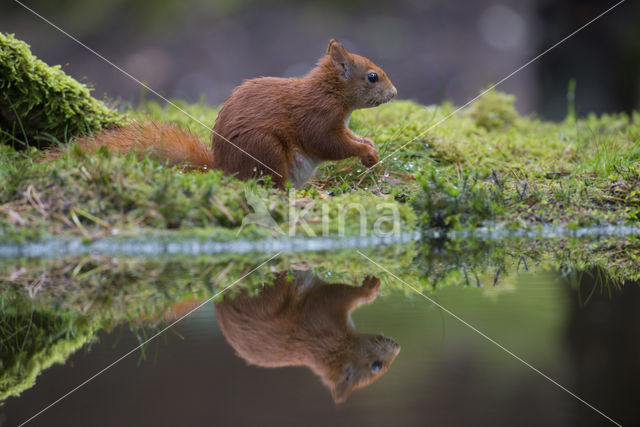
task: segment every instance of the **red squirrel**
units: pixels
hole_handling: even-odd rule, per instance
[[[381,281],[370,275],[363,279],[361,286],[327,283],[308,270],[295,270],[291,273],[286,270],[277,274],[272,284],[265,284],[258,296],[250,296],[245,289],[235,296],[225,296],[222,301],[215,303],[215,311],[219,326],[226,340],[239,356],[252,365],[266,367],[308,366],[330,390],[335,403],[343,402],[355,390],[371,384],[387,372],[400,350],[400,346],[392,339],[382,335],[364,334],[356,331],[350,316],[351,312],[361,305],[371,303],[376,299]],[[169,305],[159,316],[145,316],[146,320],[157,321],[161,319],[172,321],[183,317],[202,304],[202,300],[189,299]]]
[[[330,390],[336,404],[345,401],[352,391],[369,385],[386,373],[400,350],[400,346],[390,338],[380,335],[357,333],[349,314],[360,305],[370,303],[376,298],[380,284],[380,279],[368,275],[359,286],[328,283],[315,276],[309,271],[294,271],[292,279],[287,272],[279,273],[272,286],[265,286],[258,297],[251,297],[244,291],[234,298],[226,297],[215,305],[217,320],[223,334],[238,355],[250,364],[265,367],[308,366]]]
[[[105,145],[115,152],[136,153],[141,157],[151,155],[171,165],[199,170],[218,169],[242,179],[271,174],[274,183],[282,189],[288,180],[296,187],[301,187],[313,176],[320,162],[358,157],[364,166],[371,167],[379,161],[377,150],[370,139],[356,135],[347,126],[351,113],[357,109],[375,107],[392,99],[398,92],[383,70],[366,58],[347,51],[336,39],[329,42],[326,53],[306,76],[299,78],[282,78],[264,77],[247,80],[237,87],[225,101],[215,123],[211,149],[191,133],[171,124],[154,122],[136,123],[126,127],[107,130],[97,135],[81,138],[78,143],[86,152]]]

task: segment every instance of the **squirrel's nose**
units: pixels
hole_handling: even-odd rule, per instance
[[[397,90],[394,85],[393,87],[392,85],[391,94],[390,98],[394,98],[397,94]]]

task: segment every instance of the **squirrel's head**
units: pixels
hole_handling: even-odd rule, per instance
[[[346,95],[353,108],[371,108],[387,102],[397,95],[397,91],[395,87],[391,82],[384,71],[367,58],[348,52],[337,40],[332,39],[328,46],[326,54],[338,73],[339,77],[345,85]]]
[[[400,350],[400,346],[393,340],[382,335],[358,334],[355,338],[354,346],[349,349],[348,356],[341,365],[337,377],[332,378],[330,386],[333,399],[337,403],[343,403],[353,391],[371,384],[387,372]]]

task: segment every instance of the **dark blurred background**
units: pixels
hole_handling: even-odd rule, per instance
[[[305,74],[323,53],[330,38],[339,38],[348,49],[370,58],[384,69],[398,88],[400,98],[432,104],[448,100],[460,105],[477,95],[485,87],[498,81],[617,2],[613,0],[509,0],[502,1],[482,0],[452,1],[438,0],[359,0],[312,2],[285,0],[107,0],[21,0],[30,7],[164,95],[194,101],[204,96],[208,104],[220,104],[241,80],[258,76],[297,76]],[[501,90],[517,95],[517,109],[524,114],[535,113],[550,120],[566,117],[569,81],[576,80],[575,103],[578,114],[629,111],[640,107],[640,1],[628,0],[608,14],[502,84]],[[62,64],[67,73],[95,87],[94,96],[136,102],[145,94],[139,85],[13,1],[5,0],[0,8],[0,31],[12,33],[30,44],[34,53],[48,64]]]

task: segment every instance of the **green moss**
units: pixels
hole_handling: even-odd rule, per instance
[[[480,181],[477,176],[471,177],[466,175],[461,179],[449,182],[435,172],[427,176],[422,176],[418,178],[422,191],[412,199],[412,205],[416,211],[423,214],[420,223],[425,231],[432,229],[459,229],[465,227],[476,227],[481,225],[483,221],[495,218],[503,211],[505,202],[504,187],[497,177],[490,181]]]
[[[85,157],[72,145],[56,162],[41,162],[42,153],[36,149],[19,152],[0,144],[0,239],[7,241],[31,241],[50,236],[80,236],[88,240],[109,234],[133,235],[161,230],[184,230],[207,233],[223,240],[260,238],[281,233],[307,237],[320,234],[360,235],[362,212],[366,214],[365,234],[375,233],[374,225],[398,212],[401,232],[420,228],[469,228],[502,221],[513,227],[557,223],[576,226],[637,221],[640,212],[638,188],[640,184],[640,114],[590,115],[557,123],[519,116],[513,106],[515,97],[492,90],[458,113],[452,105],[422,106],[405,100],[354,112],[349,126],[357,133],[373,139],[378,149],[382,163],[367,171],[357,159],[324,163],[306,191],[284,194],[254,181],[241,182],[213,171],[206,173],[185,173],[156,162],[102,153]],[[176,99],[177,108],[147,101],[129,114],[131,118],[169,121],[197,133],[206,142],[211,132],[203,125],[212,126],[220,109],[201,102],[190,105]],[[47,70],[40,82],[13,86],[30,95],[24,98],[60,105],[59,93],[45,85],[74,86],[56,69],[50,69],[26,54],[28,48],[11,37],[3,36],[4,44],[15,47],[32,67]],[[104,105],[90,98],[85,88],[80,99],[62,92],[75,117],[106,117],[85,112],[86,101],[103,112]],[[274,221],[269,227],[242,223],[245,218],[255,212],[249,198],[261,200]],[[20,115],[27,123],[32,111],[54,111],[30,102]],[[21,137],[20,129],[6,129],[5,143]],[[40,132],[44,127],[32,121],[24,132]],[[292,215],[290,208],[292,204],[300,209]],[[17,61],[1,61],[4,67]],[[97,127],[109,124],[99,119]]]
[[[382,194],[390,194],[401,200],[413,199],[417,214],[427,226],[434,226],[433,217],[452,216],[435,222],[444,226],[457,224],[472,227],[484,221],[506,221],[515,225],[554,223],[572,223],[583,225],[611,222],[616,223],[633,221],[637,216],[634,190],[639,182],[640,119],[637,113],[630,117],[623,114],[596,116],[590,115],[582,119],[557,123],[516,116],[511,96],[490,91],[469,107],[453,115],[453,108],[447,104],[440,106],[421,106],[408,102],[394,102],[372,110],[357,111],[352,118],[352,129],[373,139],[384,162],[363,175],[356,159],[325,165],[319,180],[342,192],[363,187]],[[487,125],[484,112],[495,111],[501,125]]]
[[[64,363],[68,357],[84,345],[94,340],[96,331],[95,324],[88,323],[86,319],[49,312],[30,310],[21,305],[22,309],[16,309],[14,302],[11,312],[4,310],[0,318],[0,340],[2,344],[0,352],[0,402],[11,396],[16,396],[34,385],[37,377],[42,371],[57,363]]]
[[[45,146],[58,141],[63,142],[76,135],[98,131],[102,128],[125,123],[126,118],[90,96],[90,89],[64,73],[59,66],[50,67],[32,55],[28,45],[8,34],[0,33],[0,129],[2,133],[0,141],[18,147],[22,145]]]
[[[363,190],[332,198],[318,198],[315,192],[292,192],[283,198],[281,192],[253,181],[242,182],[213,171],[206,173],[185,173],[148,160],[140,162],[133,157],[112,156],[107,153],[87,156],[70,151],[54,163],[33,162],[34,153],[18,153],[7,147],[0,147],[0,161],[8,166],[0,172],[0,176],[6,184],[0,191],[1,212],[0,223],[0,240],[20,241],[53,236],[72,235],[91,238],[116,233],[121,236],[132,235],[158,230],[187,230],[191,236],[197,230],[202,230],[209,238],[216,237],[221,240],[252,239],[279,234],[284,236],[357,235],[364,229],[364,234],[410,231],[414,229],[415,217],[409,206],[389,198],[385,199]],[[262,204],[277,226],[273,229],[253,224],[243,226],[244,218],[256,212],[255,199]],[[392,219],[396,219],[397,229],[392,229]]]
[[[517,112],[514,106],[515,102],[515,96],[490,89],[483,94],[480,98],[471,104],[468,113],[475,122],[477,126],[489,130],[503,130],[513,124],[519,117]]]

